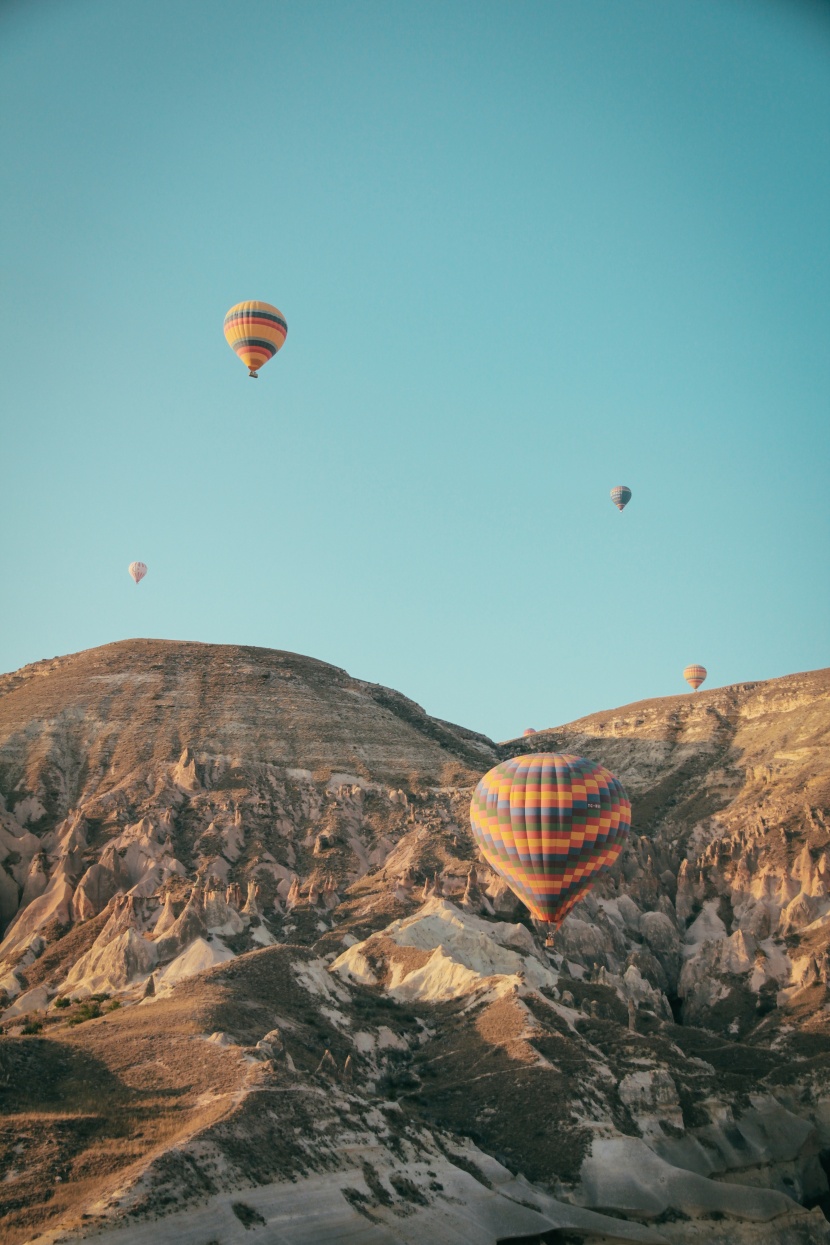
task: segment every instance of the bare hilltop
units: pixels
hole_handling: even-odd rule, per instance
[[[253,648],[136,639],[32,665],[0,678],[0,1232],[7,1245],[95,1239],[103,1245],[235,1245],[239,1242],[474,1245],[540,1242],[786,1245],[830,1240],[830,669],[638,703],[505,743],[432,717],[406,696],[305,656]],[[477,779],[501,758],[538,750],[576,751],[613,769],[632,797],[633,833],[617,865],[567,917],[549,949],[511,892],[480,858],[469,833],[468,804]]]

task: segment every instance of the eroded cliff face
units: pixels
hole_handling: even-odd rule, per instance
[[[0,679],[0,789],[5,803],[0,815],[0,900],[5,936],[0,953],[8,959],[42,935],[96,916],[115,895],[127,894],[134,900],[175,895],[198,879],[218,894],[231,884],[256,891],[271,916],[281,910],[295,879],[311,892],[332,895],[382,863],[400,832],[434,788],[467,783],[497,758],[494,746],[479,735],[435,721],[399,693],[353,679],[335,667],[290,654],[215,646],[135,641],[41,663]],[[13,980],[2,983],[13,994]]]
[[[594,916],[594,927],[608,917],[625,926],[625,903],[612,903],[623,894],[636,902],[643,913],[662,911],[668,920],[638,916],[644,975],[666,994],[685,1022],[740,1036],[755,1030],[760,1018],[815,985],[822,991],[827,985],[827,946],[830,939],[830,770],[830,673],[822,671],[664,700],[643,702],[612,713],[596,715],[543,735],[535,747],[575,750],[602,761],[622,777],[633,803],[632,849],[618,879],[596,889],[603,915]]]
[[[365,1241],[544,1239],[743,1242],[829,1241],[830,1021],[827,986],[830,931],[829,670],[633,705],[502,745],[432,717],[401,695],[305,657],[256,649],[134,640],[36,665],[0,679],[0,981],[3,997],[0,1080],[8,1126],[0,1131],[9,1164],[0,1205],[9,1241],[103,1230],[114,1240],[238,1241],[264,1223],[290,1243],[344,1234]],[[608,765],[633,797],[633,835],[618,865],[570,915],[547,950],[521,905],[476,854],[466,816],[473,783],[500,758],[529,750],[575,751]]]

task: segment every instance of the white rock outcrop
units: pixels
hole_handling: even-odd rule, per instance
[[[436,1002],[463,997],[482,990],[503,993],[521,986],[555,988],[558,977],[556,973],[544,962],[530,932],[522,925],[485,921],[443,899],[431,897],[414,916],[391,923],[383,932],[384,939],[395,946],[427,953],[420,964],[406,957],[392,962],[386,988],[390,994],[401,999]],[[372,938],[349,947],[331,964],[331,971],[353,981],[374,984],[379,979],[368,957]]]
[[[171,992],[181,982],[205,970],[235,958],[232,952],[217,939],[209,941],[200,937],[191,943],[185,950],[163,969],[155,975],[155,998]]]
[[[584,1205],[596,1210],[655,1219],[670,1211],[693,1218],[720,1215],[757,1222],[764,1222],[802,1209],[793,1200],[779,1192],[716,1181],[674,1166],[661,1158],[642,1141],[629,1137],[597,1138],[593,1143],[591,1155],[583,1162],[578,1200]]]
[[[63,992],[73,998],[80,999],[96,993],[117,993],[144,981],[157,962],[156,946],[130,926],[122,931],[113,939],[102,943],[98,940],[89,951],[76,962],[65,981]]]

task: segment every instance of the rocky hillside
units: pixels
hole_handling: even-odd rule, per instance
[[[830,1242],[830,855],[830,670],[637,704],[501,745],[430,716],[404,696],[303,656],[248,648],[131,641],[34,665],[0,679],[0,1104],[0,1222],[9,1243],[102,1236],[107,1245],[168,1241],[229,1245],[260,1233],[262,1241],[442,1242]],[[633,835],[616,869],[567,918],[549,950],[507,888],[476,855],[466,813],[474,781],[499,758],[529,750],[578,751],[612,768],[633,798]]]

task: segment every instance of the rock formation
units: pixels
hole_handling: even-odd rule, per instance
[[[0,1128],[6,1167],[0,1213],[10,1245],[59,1228],[65,1240],[102,1232],[105,1245],[143,1240],[149,1215],[159,1240],[235,1242],[265,1222],[285,1241],[344,1237],[368,1241],[563,1239],[686,1242],[830,1242],[830,1030],[830,804],[830,671],[640,703],[503,744],[433,718],[403,696],[306,657],[249,648],[132,641],[38,664],[0,678],[0,1086],[8,1128]],[[578,751],[612,768],[633,798],[633,834],[617,866],[562,924],[551,949],[505,884],[479,858],[467,830],[467,804],[476,778],[500,758],[530,750]]]

